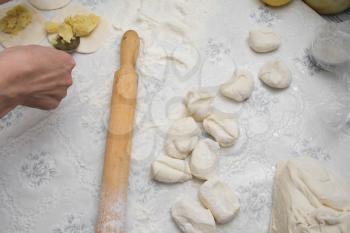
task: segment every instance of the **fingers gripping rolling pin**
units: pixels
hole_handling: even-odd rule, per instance
[[[120,58],[120,69],[115,73],[112,96],[109,124],[105,151],[103,177],[102,179],[99,214],[96,227],[96,233],[125,233],[125,220],[127,197],[129,166],[131,147],[132,134],[137,93],[137,75],[135,69],[139,46],[139,37],[135,31],[127,31],[123,36],[121,43]]]

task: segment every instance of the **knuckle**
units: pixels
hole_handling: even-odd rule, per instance
[[[58,101],[52,101],[47,105],[48,109],[49,110],[56,109],[59,105],[60,102]]]
[[[66,83],[64,84],[68,87],[72,86],[73,82],[73,80],[71,76],[67,77],[69,78],[66,78]]]
[[[74,68],[76,64],[75,60],[74,60],[73,56],[69,55],[69,54],[64,52],[63,58],[63,62],[70,70]]]

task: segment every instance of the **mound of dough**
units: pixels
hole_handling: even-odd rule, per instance
[[[275,59],[275,60],[270,61],[263,65],[259,72],[258,76],[260,80],[264,82],[267,85],[273,88],[282,89],[289,87],[291,83],[292,79],[292,75],[287,65],[280,60],[279,59]]]
[[[294,233],[304,232],[321,233],[343,233],[350,232],[350,189],[331,171],[320,164],[317,160],[305,157],[302,157],[285,161],[278,162],[274,180],[272,212],[269,233],[276,233],[287,232]]]
[[[30,4],[31,4],[38,9],[43,10],[53,10],[61,8],[67,5],[72,1],[70,0],[28,0]]]
[[[154,179],[161,182],[168,183],[173,183],[184,182],[191,179],[192,177],[190,169],[188,164],[187,161],[183,160],[176,159],[165,156],[163,156],[152,163],[151,171],[153,179]]]
[[[239,201],[234,192],[224,183],[217,179],[210,179],[203,184],[200,188],[199,193],[199,197],[202,204],[210,210],[214,217],[217,223],[223,224],[228,222],[232,220],[240,207]]]
[[[80,44],[76,50],[76,52],[83,53],[93,53],[103,46],[103,45],[110,36],[113,30],[112,24],[101,16],[98,26],[93,30],[89,36],[83,37],[80,38]],[[61,24],[63,23],[65,19],[72,16],[81,15],[88,15],[93,13],[84,7],[80,5],[71,5],[59,11],[57,15],[51,19],[51,22],[55,22]],[[49,34],[48,37],[49,41],[51,41],[57,37],[57,34]]]
[[[266,28],[261,28],[263,29],[258,29],[250,31],[249,34],[248,43],[251,49],[259,53],[265,53],[273,51],[279,48],[279,47],[281,43],[281,39],[279,35],[270,29]]]
[[[253,75],[249,72],[244,70],[237,70],[234,74],[233,79],[225,83],[220,86],[220,93],[224,96],[228,98],[232,99],[238,102],[242,102],[250,97],[253,91],[254,87]]]
[[[9,34],[4,32],[0,32],[0,40],[2,45],[6,48],[15,46],[19,46],[36,44],[38,45],[45,38],[46,34],[44,29],[45,21],[43,17],[34,8],[27,4],[20,4],[24,7],[30,12],[31,16],[31,21],[23,30],[19,31],[15,34]],[[6,12],[14,8],[13,7],[5,8],[0,10],[0,18],[6,17]]]
[[[206,180],[212,175],[216,168],[218,162],[219,154],[220,147],[218,143],[210,139],[202,139],[204,140],[200,140],[194,149],[191,156],[190,162],[191,174],[200,179]]]
[[[215,113],[211,113],[203,122],[203,126],[206,132],[212,136],[220,145],[222,147],[228,147],[234,144],[236,140],[239,136],[239,130],[237,120],[234,118],[229,118],[223,115],[224,114]]]
[[[200,131],[199,127],[192,117],[187,117],[178,120],[174,122],[170,129],[168,133],[167,139],[165,143],[165,150],[168,155],[175,158],[181,159],[185,159],[192,151],[197,144]]]
[[[198,201],[186,199],[179,199],[174,205],[171,210],[173,219],[182,232],[187,233],[212,233],[216,232],[216,228],[215,221],[212,214],[209,210],[204,208]]]
[[[210,92],[202,90],[203,91],[192,91],[188,92],[184,101],[188,111],[193,118],[197,121],[201,121],[208,116],[214,100],[215,96],[210,93]]]

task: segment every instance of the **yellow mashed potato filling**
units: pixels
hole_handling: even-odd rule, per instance
[[[61,36],[64,41],[69,42],[74,38],[74,35],[72,29],[69,24],[64,23],[62,24],[58,27],[58,35]]]
[[[17,5],[6,12],[6,16],[3,17],[0,21],[0,30],[5,33],[15,35],[19,32],[23,30],[32,22],[32,18],[33,16],[31,11],[30,11],[25,7],[21,5]]]
[[[65,19],[65,23],[71,26],[73,30],[75,36],[80,37],[88,36],[97,26],[99,24],[100,18],[97,16],[93,14],[89,14],[85,15],[76,15],[72,17],[69,17]]]
[[[47,22],[45,26],[45,28],[46,32],[50,34],[57,33],[58,31],[58,29],[60,25],[59,23],[51,22]]]
[[[88,36],[95,30],[98,25],[100,21],[99,17],[93,14],[77,14],[79,15],[72,16],[65,18],[64,23],[61,24],[53,22],[48,22],[45,27],[45,30],[50,34],[57,33],[61,38],[62,36],[63,40],[69,43],[70,42],[72,38],[79,37],[84,37]]]

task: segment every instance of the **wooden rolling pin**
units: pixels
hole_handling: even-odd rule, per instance
[[[129,165],[130,160],[132,135],[137,93],[137,75],[135,70],[136,60],[138,55],[139,43],[139,39],[138,34],[134,31],[130,30],[124,34],[121,43],[120,57],[121,55],[120,69],[115,73],[111,105],[108,131],[105,151],[104,166],[101,189],[99,214],[96,227],[96,233],[125,233],[125,220],[127,200]]]

